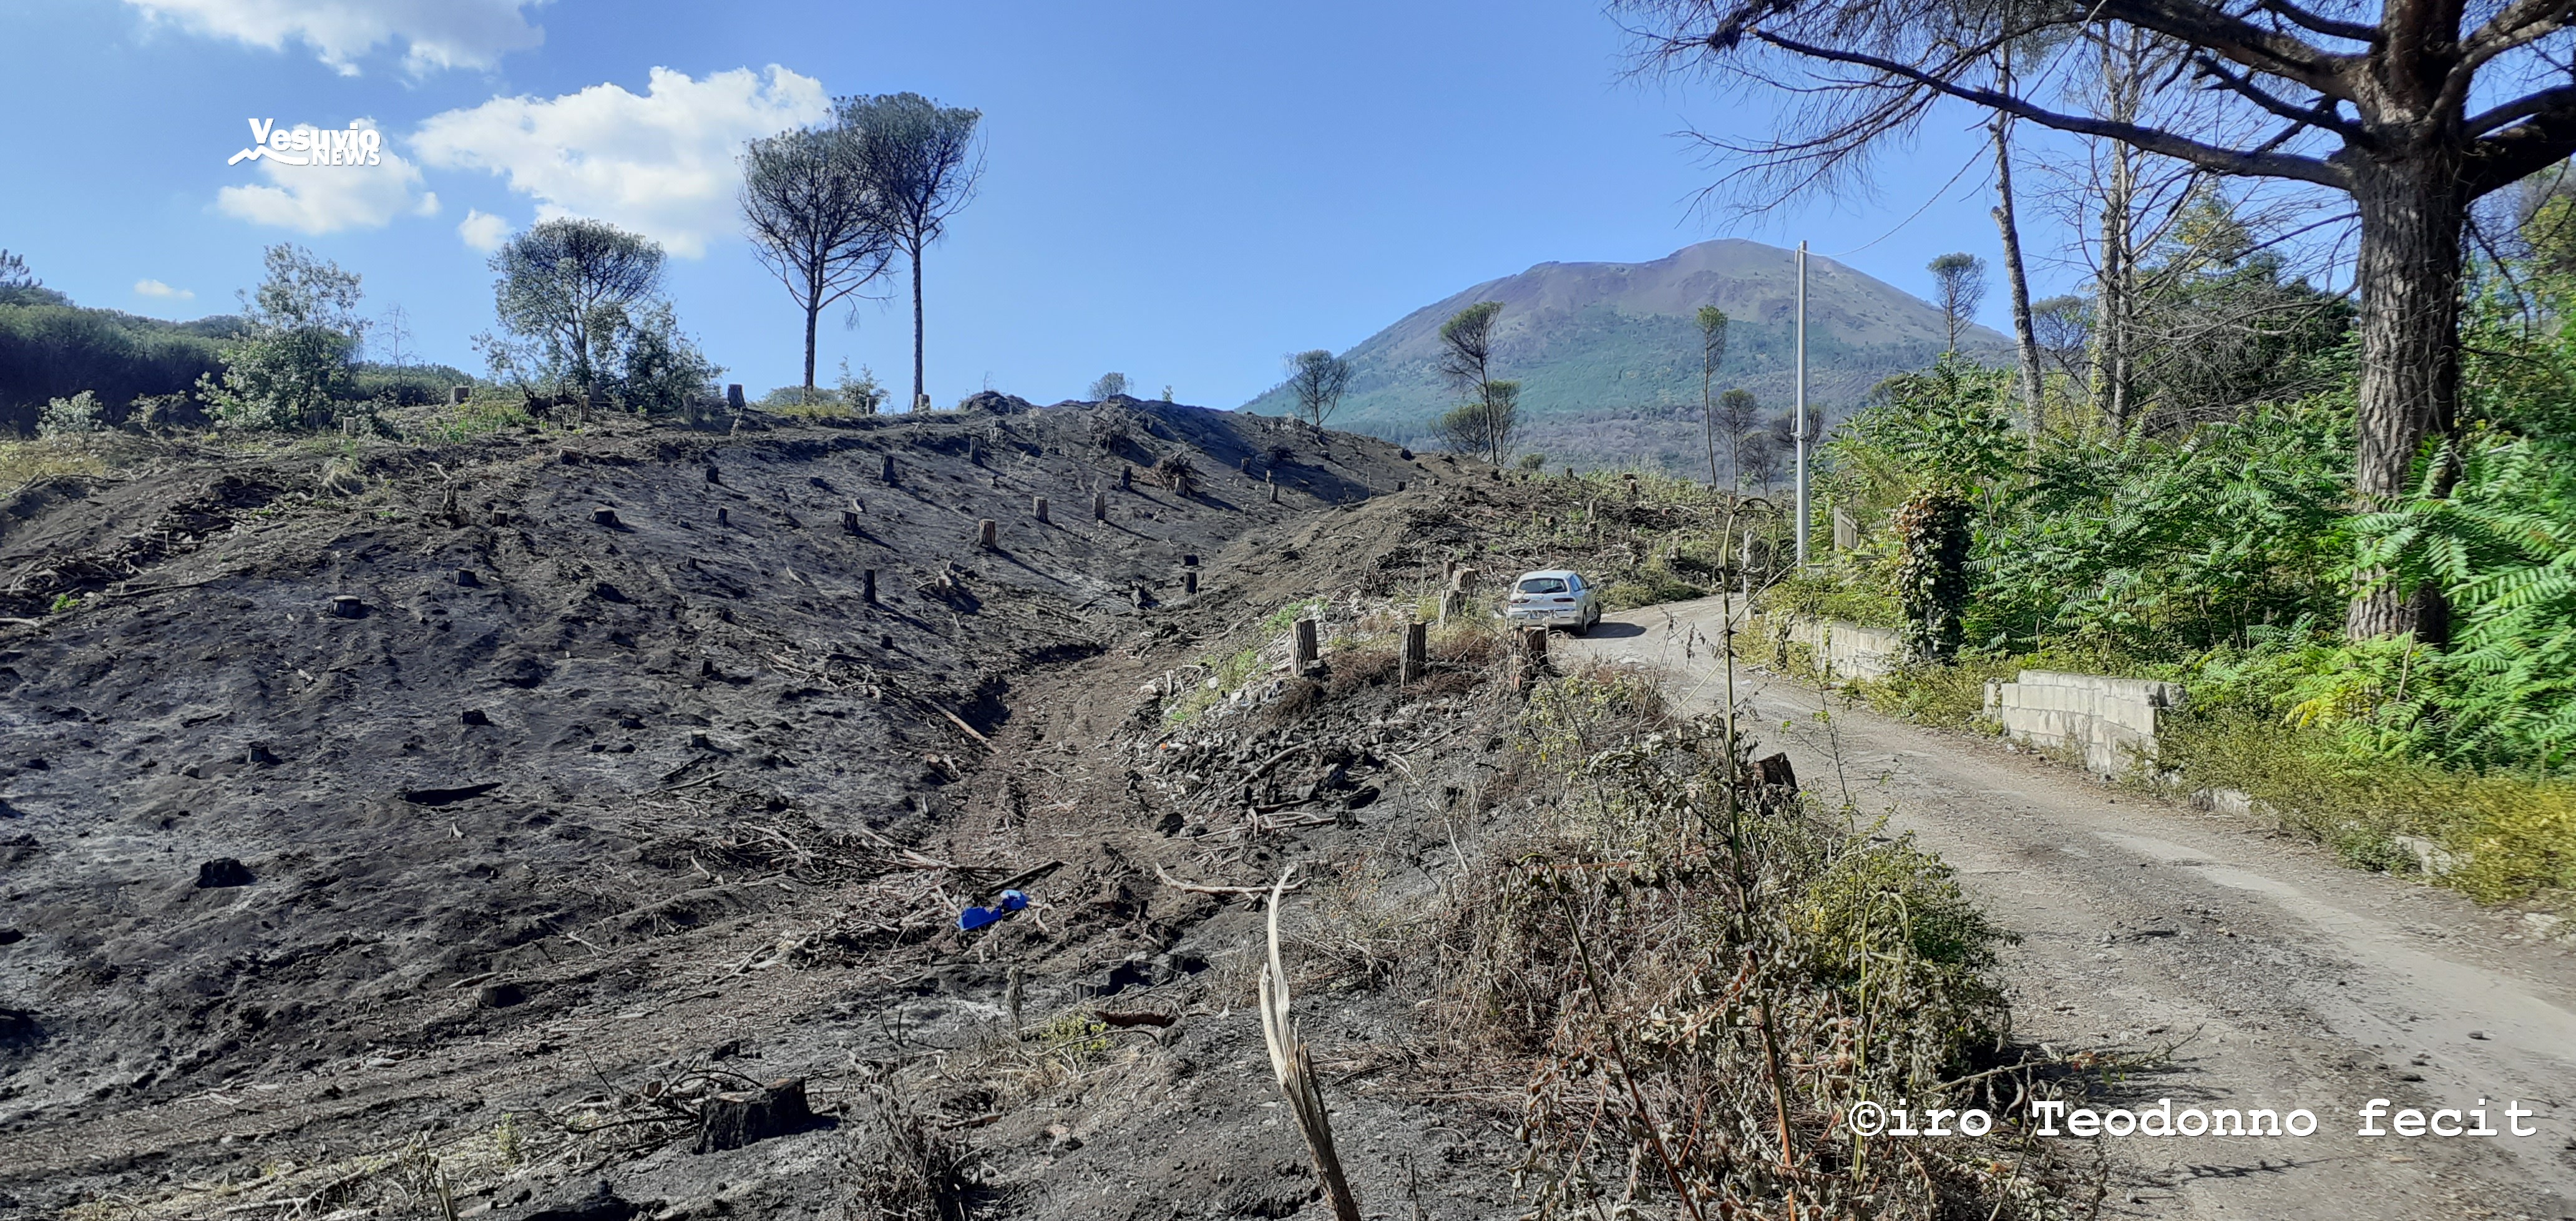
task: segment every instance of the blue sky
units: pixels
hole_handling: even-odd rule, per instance
[[[1190,402],[1232,407],[1276,381],[1284,351],[1350,345],[1423,303],[1545,260],[1645,260],[1712,236],[1797,241],[1920,294],[1930,257],[1955,248],[1996,256],[1982,165],[1933,198],[1983,144],[1968,114],[1933,127],[1913,155],[1887,160],[1875,195],[1744,224],[1692,208],[1711,173],[1677,131],[1760,131],[1768,102],[1626,78],[1623,34],[1587,3],[1090,4],[632,3],[586,0],[19,0],[0,11],[0,44],[12,48],[13,121],[1,127],[0,243],[81,303],[177,318],[230,310],[268,242],[296,241],[364,276],[370,312],[401,305],[419,357],[478,368],[468,338],[492,325],[486,244],[547,214],[592,214],[654,234],[674,250],[668,280],[684,326],[753,393],[798,379],[802,318],[735,234],[730,149],[816,112],[825,96],[909,90],[983,110],[987,167],[980,194],[927,259],[930,393],[943,405],[986,385],[1044,402],[1075,395],[1110,368]],[[227,166],[256,117],[321,127],[377,126],[392,157],[369,169]],[[909,380],[908,285],[898,270],[853,330],[828,322],[819,363],[869,364],[892,386]],[[2035,266],[2038,291],[2063,291],[2070,274]],[[1999,276],[1984,320],[2006,319]]]

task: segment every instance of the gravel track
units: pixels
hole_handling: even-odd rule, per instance
[[[1999,922],[2022,938],[2003,958],[2018,1038],[2067,1052],[2101,1046],[2164,1054],[2156,1067],[2116,1083],[2109,1106],[2308,1107],[2320,1120],[2311,1138],[2106,1138],[2108,1216],[2282,1218],[2576,1217],[2576,960],[2567,940],[2541,940],[2514,912],[2483,909],[2453,892],[2345,867],[2328,852],[2260,820],[2200,812],[2111,786],[1992,739],[1892,720],[1775,674],[1739,668],[1736,685],[1769,749],[1786,750],[1807,787],[1938,851]],[[1708,645],[1723,619],[1714,599],[1632,611],[1558,647],[1579,658],[1632,661],[1663,668],[1668,692],[1693,712],[1723,707],[1724,673]],[[2377,1097],[2397,1108],[2486,1107],[2498,1130],[2509,1099],[2533,1110],[2533,1137],[2358,1137],[2359,1110]]]

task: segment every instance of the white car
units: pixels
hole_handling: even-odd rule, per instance
[[[1515,580],[1504,611],[1507,621],[1516,626],[1564,627],[1573,634],[1582,635],[1599,622],[1602,613],[1597,590],[1579,574],[1569,570],[1539,570],[1525,573]]]

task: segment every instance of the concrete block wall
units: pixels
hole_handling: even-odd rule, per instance
[[[1871,628],[1840,621],[1799,618],[1789,622],[1788,639],[1809,648],[1819,669],[1837,678],[1876,678],[1895,671],[1903,661],[1903,647],[1897,631]]]
[[[2181,684],[2039,670],[2021,670],[2015,682],[1988,682],[1985,692],[1984,711],[2014,739],[2040,748],[2081,750],[2088,771],[2107,777],[2127,773],[2141,760],[2154,760],[2159,716],[2183,707],[2188,696]]]

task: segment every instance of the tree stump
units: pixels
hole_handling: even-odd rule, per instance
[[[716,520],[719,525],[729,525],[729,512],[725,507],[719,506],[716,512]]]
[[[356,619],[364,616],[366,606],[359,597],[348,595],[337,595],[330,599],[330,612],[333,617],[347,619]]]
[[[1032,510],[1034,518],[1038,523],[1045,524],[1050,522],[1050,509],[1049,498],[1045,496],[1035,496],[1033,500]]]
[[[1545,666],[1547,658],[1549,630],[1544,627],[1525,627],[1520,630],[1522,656],[1525,665],[1534,668]]]
[[[876,605],[878,600],[877,587],[877,574],[875,569],[863,569],[861,574],[862,582],[862,600],[865,605]]]
[[[1132,491],[1133,474],[1134,474],[1132,466],[1122,465],[1119,483],[1121,491]]]
[[[1107,518],[1107,499],[1105,493],[1095,492],[1092,497],[1092,511],[1095,521],[1105,522]]]
[[[700,1125],[695,1151],[700,1154],[745,1147],[761,1140],[802,1131],[813,1123],[803,1078],[780,1079],[757,1091],[718,1093],[700,1107]]]
[[[236,858],[218,858],[201,863],[199,874],[195,883],[196,887],[205,889],[232,888],[253,885],[256,879],[249,869]]]
[[[1292,625],[1292,673],[1301,677],[1310,673],[1321,662],[1316,621],[1310,617],[1296,619]]]
[[[897,476],[895,459],[892,453],[883,455],[880,476],[882,482],[888,485],[896,484]]]
[[[468,385],[457,385],[450,388],[450,405],[463,405],[469,401],[472,388]]]
[[[997,548],[997,522],[993,519],[979,519],[977,529],[977,546],[985,550],[993,550]]]
[[[595,523],[602,526],[614,528],[621,524],[619,517],[613,508],[602,506],[593,508],[592,518]]]
[[[1194,570],[1186,570],[1183,574],[1183,592],[1188,595],[1196,595],[1199,590],[1199,573]]]
[[[722,485],[720,469],[712,464],[705,468],[705,482],[710,485]]]
[[[1280,499],[1278,486],[1274,483],[1269,484],[1269,502],[1275,504],[1279,503]]]
[[[1443,559],[1441,578],[1444,584],[1454,585],[1459,563],[1455,558]]]
[[[841,524],[844,532],[854,536],[859,535],[863,533],[858,512],[852,509],[845,509],[840,512]]]
[[[1416,620],[1405,625],[1402,650],[1399,682],[1409,683],[1423,676],[1427,671],[1428,656],[1427,643],[1429,624]]]
[[[727,407],[731,412],[740,413],[746,409],[746,400],[743,386],[739,384],[728,384],[725,393]]]
[[[1400,480],[1396,482],[1395,490],[1398,494],[1407,491],[1407,485],[1405,481]]]

